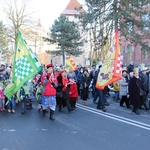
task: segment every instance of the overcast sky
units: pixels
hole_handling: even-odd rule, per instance
[[[68,4],[70,0],[31,0],[30,2],[31,4],[29,6],[31,12],[36,12],[32,15],[34,15],[34,17],[38,19],[39,17],[41,20],[41,24],[47,28],[48,29],[52,24],[57,17],[59,17],[60,13],[65,9]],[[1,12],[0,19],[0,20],[4,21],[5,23],[6,21],[5,17],[2,16],[2,14]],[[83,4],[84,0],[78,0],[79,3]]]

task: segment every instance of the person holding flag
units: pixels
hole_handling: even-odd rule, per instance
[[[98,74],[96,84],[96,89],[100,90],[99,91],[99,95],[102,100],[103,98],[103,92],[102,92],[105,88],[107,86],[118,80],[122,79],[122,57],[120,55],[120,47],[119,40],[118,29],[116,29],[115,34],[113,38],[111,47],[109,49],[105,59],[101,68]],[[104,109],[104,107],[103,102],[101,99],[101,104]],[[100,108],[98,104],[97,108]],[[105,112],[105,109],[104,110]]]
[[[96,97],[95,95],[94,100],[95,102],[98,96],[99,99],[97,105],[97,109],[102,109],[105,113],[106,111],[106,110],[104,102],[104,89],[98,89],[96,86]],[[97,80],[99,72],[100,72],[100,67],[101,69],[102,65],[100,65],[98,70],[97,71],[95,75],[96,80]]]
[[[15,53],[14,58],[11,75],[11,84],[7,85],[5,89],[5,94],[8,99],[9,99],[29,80],[33,77],[39,72],[40,72],[42,68],[40,63],[38,61],[35,55],[32,51],[27,44],[27,43],[22,35],[20,31],[18,31],[17,40],[16,38]]]

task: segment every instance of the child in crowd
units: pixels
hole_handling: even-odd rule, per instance
[[[69,92],[69,101],[70,105],[73,109],[76,108],[76,102],[78,99],[78,91],[76,83],[77,82],[73,79],[69,79],[69,83],[68,84],[70,85]]]
[[[119,81],[118,83],[117,81],[113,83],[113,90],[115,94],[114,99],[116,102],[119,102],[119,90],[120,92],[119,85]]]
[[[29,99],[30,92],[30,88],[27,84],[26,82],[17,92],[17,98],[20,102],[21,100],[22,114],[25,114],[26,113],[26,109],[27,109],[26,105]]]
[[[15,96],[13,96],[9,99],[11,100],[8,100],[7,109],[8,107],[8,112],[11,113],[9,112],[15,113],[15,109],[14,111],[15,105]]]
[[[5,99],[4,88],[4,84],[2,83],[0,83],[0,111],[4,111],[5,109]]]
[[[39,113],[42,108],[42,94],[43,90],[42,92],[43,88],[43,87],[41,83],[37,86],[36,95],[36,99],[38,102],[38,109]]]

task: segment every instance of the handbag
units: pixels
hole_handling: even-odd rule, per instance
[[[138,83],[136,83],[139,88],[140,92],[140,94],[139,92],[140,96],[142,96],[146,95],[146,92],[140,87]]]
[[[140,96],[142,96],[146,95],[146,92],[140,88]]]

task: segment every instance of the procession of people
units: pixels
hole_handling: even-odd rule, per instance
[[[92,66],[91,71],[88,67],[78,66],[77,70],[73,70],[70,66],[68,73],[63,66],[55,66],[52,64],[43,65],[42,71],[35,75],[31,80],[27,82],[8,100],[5,94],[5,88],[11,81],[11,70],[12,66],[5,65],[1,65],[0,72],[0,111],[4,111],[10,113],[15,113],[15,107],[21,107],[21,113],[25,114],[28,109],[31,110],[33,107],[32,103],[35,101],[37,105],[38,112],[42,112],[44,118],[49,111],[49,119],[54,121],[55,119],[54,115],[57,108],[60,114],[66,107],[69,113],[76,109],[76,104],[78,100],[82,100],[82,105],[86,107],[88,104],[89,93],[92,92],[93,103],[96,104],[96,108],[106,112],[106,106],[109,106],[109,102],[107,100],[108,96],[110,96],[110,91],[114,92],[112,99],[114,101],[120,105],[120,107],[125,107],[132,110],[135,114],[140,115],[140,110],[144,109],[145,111],[149,110],[149,106],[147,104],[149,93],[150,79],[149,69],[143,66],[140,70],[137,68],[131,67],[131,63],[128,67],[122,67],[122,79],[113,83],[107,86],[102,90],[96,88],[96,82],[102,65],[99,65],[96,69],[96,66]]]

